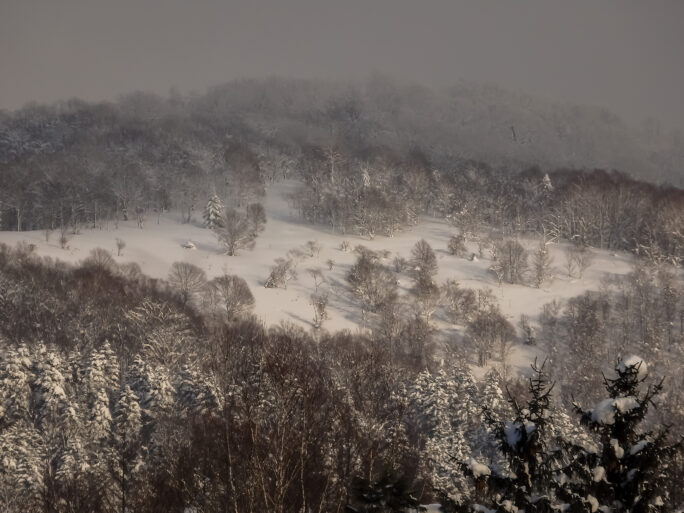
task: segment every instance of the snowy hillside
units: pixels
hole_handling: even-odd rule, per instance
[[[172,262],[188,262],[203,268],[210,278],[226,273],[244,277],[256,299],[255,312],[268,325],[289,321],[309,329],[313,327],[313,310],[310,297],[315,288],[315,279],[309,271],[320,270],[324,280],[319,287],[329,293],[328,319],[323,326],[329,331],[366,328],[360,306],[351,293],[345,277],[358,255],[352,249],[359,244],[384,255],[383,263],[391,268],[395,257],[409,258],[412,246],[423,237],[432,247],[437,255],[439,270],[436,281],[441,284],[448,279],[456,280],[461,286],[476,289],[490,288],[498,301],[502,312],[516,326],[521,314],[527,314],[533,322],[544,304],[577,296],[587,290],[598,290],[602,280],[615,275],[625,275],[631,271],[634,258],[630,255],[596,251],[594,259],[582,279],[570,278],[565,267],[564,244],[550,245],[554,279],[540,288],[526,285],[508,284],[499,285],[495,275],[489,271],[492,256],[486,250],[482,258],[460,258],[447,253],[447,242],[456,230],[444,221],[424,217],[418,225],[391,238],[377,237],[373,240],[352,235],[343,236],[326,228],[303,224],[286,199],[296,186],[296,182],[289,181],[270,185],[265,203],[267,223],[253,250],[242,250],[234,257],[224,255],[213,232],[203,227],[198,214],[193,223],[182,224],[180,214],[168,213],[158,218],[149,218],[141,230],[133,220],[117,223],[109,222],[101,229],[86,228],[71,236],[67,249],[60,248],[58,232],[52,232],[46,243],[44,231],[20,232],[0,232],[0,242],[13,245],[20,241],[35,245],[37,254],[73,263],[81,262],[93,248],[103,248],[111,252],[119,263],[136,262],[144,273],[154,278],[167,278]],[[263,287],[275,259],[286,256],[292,250],[297,266],[297,277],[284,289]],[[537,353],[528,346],[519,345],[513,350],[512,364],[524,370]],[[440,330],[441,340],[447,340],[454,335],[454,326],[438,315],[432,319]],[[405,271],[397,274],[401,297],[409,304],[410,279]],[[306,245],[310,240],[318,243],[320,251],[312,256]],[[117,256],[116,238],[126,242],[121,254]],[[479,252],[475,243],[468,243],[468,254],[475,255]],[[523,240],[529,250],[538,244],[533,240]],[[347,240],[351,249],[343,251],[339,245]],[[184,248],[191,241],[193,249]]]

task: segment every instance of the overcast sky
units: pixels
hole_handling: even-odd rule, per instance
[[[0,0],[0,108],[14,109],[31,100],[42,102],[74,97],[90,100],[112,99],[125,92],[144,90],[167,94],[172,86],[182,92],[205,91],[206,87],[237,78],[276,75],[307,78],[362,79],[377,71],[404,81],[440,86],[462,80],[491,83],[555,100],[606,106],[634,125],[650,115],[661,120],[664,128],[684,127],[684,0],[488,1],[422,1],[380,0],[298,1],[110,0],[103,2],[96,0]]]

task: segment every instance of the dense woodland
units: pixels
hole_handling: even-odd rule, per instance
[[[368,335],[319,331],[313,335],[289,324],[266,328],[249,315],[250,300],[234,279],[217,279],[194,288],[184,287],[174,266],[168,282],[146,278],[132,264],[118,265],[102,250],[96,250],[77,268],[35,256],[28,245],[0,248],[0,447],[0,496],[3,511],[137,511],[391,511],[404,511],[408,506],[439,501],[452,511],[513,511],[511,504],[527,511],[597,511],[598,504],[616,511],[670,511],[683,500],[677,477],[684,463],[681,445],[684,383],[678,371],[684,348],[683,326],[665,315],[682,315],[682,301],[666,275],[645,267],[600,293],[588,293],[563,305],[549,304],[540,317],[542,329],[533,342],[549,349],[550,359],[536,364],[531,380],[490,370],[482,382],[476,382],[469,369],[485,337],[494,353],[502,342],[494,298],[482,298],[479,305],[455,311],[469,319],[467,335],[439,348],[429,323],[418,314],[416,318],[392,316],[392,299],[385,298]],[[415,276],[417,297],[424,295],[430,267]],[[359,284],[372,257],[362,251],[355,274]],[[412,257],[430,263],[430,246],[418,244]],[[224,294],[213,309],[205,306],[219,288]],[[614,359],[633,350],[642,351],[643,358]]]
[[[361,87],[289,81],[237,82],[215,89],[202,96],[161,98],[139,93],[124,97],[116,103],[89,104],[75,100],[49,106],[31,105],[0,117],[0,228],[17,230],[46,229],[74,230],[81,226],[99,226],[117,219],[137,219],[140,224],[169,208],[182,211],[187,221],[201,212],[213,193],[232,208],[241,209],[262,197],[264,183],[285,177],[301,179],[305,186],[295,200],[306,220],[370,236],[392,234],[426,214],[448,217],[466,232],[482,226],[497,230],[501,236],[533,232],[549,239],[566,239],[600,248],[623,249],[678,264],[684,254],[684,192],[673,187],[637,181],[623,172],[628,168],[632,176],[659,176],[647,167],[620,166],[597,157],[580,141],[574,141],[572,153],[586,156],[586,160],[544,157],[538,147],[531,154],[454,151],[474,147],[458,137],[460,105],[476,91],[464,87],[445,96],[428,90],[403,88],[378,78]],[[559,107],[539,106],[541,119],[553,118],[557,126],[587,137],[599,128],[615,133],[618,129],[599,115],[574,117]],[[481,101],[492,103],[488,116],[492,137],[501,131],[495,124],[505,105],[516,106],[516,98],[490,91]],[[436,108],[428,99],[445,102],[453,119],[425,118]],[[681,159],[675,162],[668,176],[675,182],[682,172]],[[600,133],[591,144],[600,146],[610,139]],[[440,134],[448,140],[434,140]]]
[[[447,512],[658,512],[684,508],[678,477],[684,470],[684,377],[684,297],[680,277],[684,254],[684,190],[634,179],[659,162],[666,180],[682,172],[671,148],[646,158],[620,152],[622,124],[605,113],[537,104],[535,118],[504,123],[520,100],[505,92],[461,87],[446,93],[397,86],[378,77],[361,87],[278,80],[234,83],[194,97],[130,95],[115,103],[94,105],[73,101],[0,114],[0,229],[60,231],[64,239],[80,229],[135,219],[141,229],[163,211],[175,210],[187,223],[202,215],[228,257],[251,246],[267,221],[261,201],[268,183],[288,178],[300,182],[290,201],[303,220],[345,234],[387,238],[431,215],[450,221],[455,229],[447,251],[465,257],[467,241],[492,255],[491,271],[500,282],[542,286],[549,268],[546,242],[571,242],[567,274],[581,276],[593,248],[630,251],[639,257],[631,275],[606,280],[597,291],[546,305],[532,320],[524,315],[516,326],[502,315],[494,293],[468,289],[453,280],[436,284],[437,260],[427,241],[417,241],[408,260],[397,257],[391,266],[375,252],[359,245],[345,284],[364,315],[364,331],[329,333],[325,330],[326,296],[313,294],[314,328],[310,332],[289,324],[266,326],[250,314],[255,300],[243,278],[226,274],[208,281],[203,270],[181,261],[173,264],[167,280],[150,279],[134,264],[119,265],[106,250],[96,249],[76,267],[37,256],[32,245],[0,246],[0,510],[8,512],[400,512],[438,501]],[[507,356],[512,343],[536,345],[549,358],[534,363],[527,379],[508,371]],[[276,260],[264,286],[284,288],[296,269],[296,255]],[[447,340],[436,335],[435,317],[463,328]],[[411,282],[410,305],[398,300],[397,277],[401,273]],[[530,255],[515,239],[533,234],[540,248]],[[498,362],[481,381],[474,378],[471,366],[485,367],[490,359]],[[610,170],[622,161],[631,174]]]

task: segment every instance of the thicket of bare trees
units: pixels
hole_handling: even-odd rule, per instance
[[[532,256],[532,268],[534,281],[535,285],[539,288],[545,283],[553,278],[553,271],[552,266],[553,262],[553,258],[550,254],[546,243],[542,238]]]
[[[217,306],[230,318],[234,318],[247,312],[253,308],[255,303],[254,297],[245,280],[239,276],[224,274],[213,279],[207,283],[207,295],[212,305]]]
[[[465,244],[465,237],[461,234],[459,235],[452,235],[449,239],[448,243],[447,248],[450,254],[461,257],[465,255],[467,251]]]
[[[426,321],[395,301],[382,304],[366,334],[318,332],[317,341],[300,328],[284,325],[267,329],[246,314],[222,320],[193,308],[164,284],[118,265],[72,267],[38,257],[25,245],[13,250],[0,245],[0,459],[0,504],[4,511],[66,512],[179,511],[190,509],[214,511],[334,511],[359,502],[352,489],[364,479],[370,490],[385,479],[387,467],[404,476],[420,502],[448,501],[435,488],[466,508],[495,499],[469,481],[478,462],[499,462],[489,421],[499,419],[511,434],[519,432],[514,415],[524,415],[529,396],[516,380],[491,374],[478,386],[458,352],[436,351],[432,331]],[[647,429],[667,420],[678,437],[682,388],[677,349],[684,345],[682,295],[670,273],[639,266],[632,275],[598,294],[588,294],[560,306],[546,308],[539,332],[539,344],[557,343],[547,367],[557,379],[561,398],[578,397],[583,404],[606,404],[600,392],[601,371],[609,372],[613,353],[647,349],[648,372],[671,376],[658,408],[645,420]],[[467,342],[474,344],[478,358],[501,361],[514,332],[495,306],[492,295],[476,294],[475,307],[463,308]],[[607,423],[597,437],[568,420],[572,412],[560,403],[544,419],[554,436],[594,443],[599,449],[612,450]],[[676,477],[682,469],[677,453],[662,452],[657,465],[669,469],[657,486],[665,512],[683,501]],[[225,296],[249,298],[239,278],[228,277]],[[516,491],[511,473],[507,480],[487,482],[508,494]],[[505,408],[503,389],[507,387],[520,409]],[[478,404],[488,404],[489,414],[479,412]],[[358,258],[373,260],[366,249]]]
[[[271,268],[271,271],[264,284],[265,288],[286,288],[287,282],[297,277],[296,264],[291,258],[279,258]]]
[[[361,300],[364,311],[375,312],[381,308],[396,301],[397,293],[397,280],[394,273],[381,264],[377,256],[371,251],[363,250],[350,270],[347,277],[353,292]]]
[[[250,249],[254,246],[256,237],[253,225],[246,215],[234,209],[225,210],[222,217],[222,224],[214,228],[218,241],[222,245],[226,255],[235,256],[239,250],[246,249]]]
[[[181,298],[183,303],[187,303],[205,287],[207,282],[206,274],[204,270],[188,262],[174,262],[171,267],[168,277],[169,282],[173,288],[177,290]]]
[[[476,353],[478,365],[485,366],[496,351],[499,359],[503,363],[506,361],[508,349],[515,340],[516,336],[515,330],[511,324],[494,305],[486,309],[482,309],[477,312],[467,326],[466,336]]]
[[[573,277],[582,278],[585,271],[591,264],[593,260],[592,252],[586,247],[573,245],[568,248],[565,253],[566,261],[566,269],[569,277]]]
[[[506,169],[494,169],[483,163],[471,162],[448,162],[446,172],[436,172],[424,154],[413,152],[407,155],[390,155],[379,149],[369,149],[361,158],[351,152],[342,155],[337,165],[337,183],[331,184],[316,151],[301,154],[300,174],[305,184],[294,200],[303,218],[312,222],[327,224],[341,233],[353,232],[373,238],[377,233],[388,236],[415,223],[422,213],[449,219],[463,234],[487,229],[506,239],[532,234],[548,242],[570,241],[577,246],[631,251],[656,263],[665,262],[681,265],[684,252],[684,235],[679,227],[684,221],[684,191],[668,187],[659,187],[634,180],[619,172],[561,170],[544,174],[535,168],[513,173]],[[451,240],[451,252],[462,254],[464,249],[458,237]],[[365,202],[373,194],[369,206]]]
[[[414,286],[412,291],[416,298],[417,304],[421,313],[428,322],[438,303],[440,298],[440,291],[435,279],[438,269],[436,255],[428,243],[423,238],[416,243],[412,249],[409,264],[410,273],[414,282]]]
[[[525,283],[528,270],[528,252],[520,243],[514,240],[505,240],[505,241],[495,244],[492,250],[492,264],[491,269],[496,275],[499,282],[514,283]]]

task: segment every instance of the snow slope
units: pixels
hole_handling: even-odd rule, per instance
[[[314,288],[314,280],[307,270],[320,269],[326,281],[322,287],[330,293],[329,318],[323,326],[328,331],[363,328],[359,305],[349,293],[345,277],[357,254],[339,250],[341,241],[348,240],[352,248],[361,244],[373,250],[387,250],[391,252],[385,263],[390,266],[395,256],[410,257],[411,248],[422,237],[434,248],[439,264],[438,283],[450,278],[457,280],[463,287],[492,289],[499,301],[502,311],[515,326],[522,312],[535,319],[544,304],[556,299],[564,300],[590,289],[597,290],[603,278],[630,273],[633,256],[596,251],[594,260],[583,279],[570,279],[564,269],[563,245],[550,245],[556,276],[551,283],[539,289],[521,285],[499,285],[494,275],[487,270],[491,264],[488,255],[476,262],[452,256],[446,251],[448,238],[456,231],[444,221],[426,218],[418,225],[392,238],[378,237],[374,240],[351,235],[342,236],[323,227],[304,224],[288,204],[287,196],[298,184],[290,181],[271,185],[267,192],[265,207],[268,221],[253,250],[243,250],[235,257],[224,256],[213,233],[202,226],[199,214],[193,224],[180,224],[180,214],[171,213],[147,219],[144,229],[139,229],[135,221],[119,222],[117,228],[111,221],[104,229],[84,229],[70,240],[68,249],[61,249],[58,242],[59,232],[53,232],[48,243],[43,231],[23,232],[0,232],[0,242],[13,245],[21,240],[34,244],[39,255],[76,263],[86,258],[92,249],[99,247],[109,250],[118,263],[137,262],[145,274],[158,278],[166,278],[171,264],[176,261],[187,261],[203,268],[209,278],[225,273],[240,275],[247,281],[256,299],[255,313],[269,325],[285,321],[311,328],[313,315],[310,296]],[[306,254],[306,241],[316,241],[323,247],[318,255],[304,258],[297,266],[298,278],[289,283],[287,289],[266,289],[263,285],[275,258],[285,257],[291,249],[299,249]],[[534,350],[526,346],[516,346],[513,357],[514,366],[524,368],[535,355]],[[400,289],[405,293],[411,285],[407,275],[399,274]],[[437,320],[443,337],[453,336],[452,328]],[[127,242],[121,256],[116,256],[116,237]],[[535,248],[535,240],[521,241],[530,249]],[[186,249],[181,246],[191,240],[197,249]],[[329,260],[336,262],[331,271],[325,263]],[[473,244],[468,249],[477,252]]]

